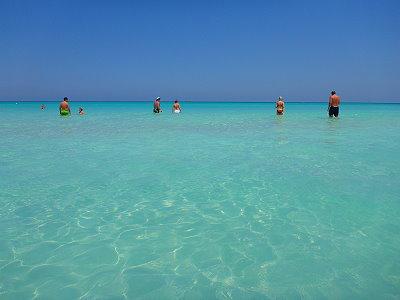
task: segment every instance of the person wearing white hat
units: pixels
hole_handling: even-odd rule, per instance
[[[283,115],[285,109],[285,105],[282,97],[280,96],[279,96],[277,101],[276,104],[276,109],[277,115]]]
[[[154,113],[158,113],[162,112],[162,110],[160,104],[160,97],[157,97],[154,102],[153,105],[153,111]]]

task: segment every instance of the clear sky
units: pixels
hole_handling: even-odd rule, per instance
[[[400,0],[294,1],[92,1],[0,0],[0,100],[57,100],[67,95],[72,100],[150,100],[159,95],[166,101],[174,98],[197,101],[273,101],[281,94],[288,101],[325,101],[333,88],[344,100],[400,102]]]

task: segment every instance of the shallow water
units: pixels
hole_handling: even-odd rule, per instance
[[[0,299],[50,298],[65,299],[125,298],[146,299],[262,299],[266,298],[295,299],[301,298],[336,299],[398,299],[400,295],[400,158],[400,105],[343,104],[339,120],[326,118],[326,104],[288,103],[286,116],[276,117],[271,103],[183,103],[183,114],[173,115],[169,110],[157,116],[151,113],[151,103],[72,103],[74,112],[82,104],[88,115],[64,118],[57,116],[57,103],[47,103],[46,111],[40,111],[38,103],[0,103],[0,284]]]

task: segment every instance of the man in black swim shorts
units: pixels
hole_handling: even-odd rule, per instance
[[[337,92],[333,91],[332,90],[331,95],[329,98],[328,109],[329,113],[329,117],[334,117],[332,116],[338,117],[339,113],[340,97],[335,93]]]
[[[335,107],[331,106],[329,109],[329,116],[331,117],[335,116],[333,117],[338,117],[339,113],[339,107]]]

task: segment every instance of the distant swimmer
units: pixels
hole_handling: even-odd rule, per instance
[[[178,100],[175,100],[173,105],[172,108],[173,113],[179,113],[181,112],[181,108],[179,103]]]
[[[85,113],[82,107],[79,107],[79,112],[78,110],[79,115],[84,115]]]
[[[63,101],[60,103],[59,107],[60,115],[63,116],[67,116],[71,114],[71,113],[68,101],[69,101],[67,97],[64,97]]]
[[[284,114],[285,106],[284,102],[282,97],[280,96],[277,101],[276,104],[276,109],[277,115],[282,115]]]
[[[328,107],[329,117],[334,117],[332,116],[338,117],[339,113],[340,98],[336,93],[335,91],[332,91],[330,96],[329,99]]]
[[[44,104],[41,104],[41,110],[44,110],[46,107]]]
[[[162,110],[160,104],[160,99],[161,101],[160,97],[157,97],[153,104],[153,111],[154,113],[158,113],[162,112]]]

